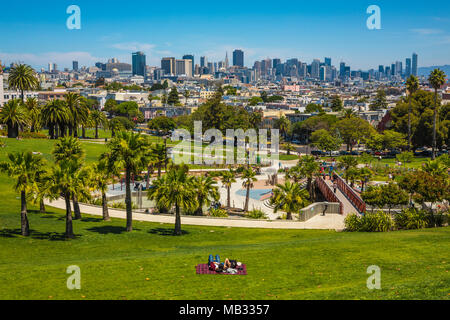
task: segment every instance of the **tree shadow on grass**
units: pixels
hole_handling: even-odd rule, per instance
[[[30,236],[28,237],[23,237],[21,234],[21,229],[4,229],[0,230],[0,237],[9,238],[16,238],[20,237],[34,239],[39,240],[62,241],[66,241],[65,233],[51,232],[41,232],[34,230],[30,229]],[[79,236],[75,236],[75,238],[79,238]]]
[[[115,226],[100,226],[98,227],[94,227],[87,229],[88,231],[95,232],[101,234],[121,234],[127,231],[125,227]]]
[[[174,229],[172,228],[156,228],[148,231],[148,233],[157,235],[166,236],[178,236],[174,234]],[[182,234],[180,235],[186,235],[190,233],[187,231],[182,230],[181,232]]]
[[[84,218],[84,217],[79,221],[84,222],[94,222],[96,223],[103,222],[103,219],[101,218],[94,218],[88,217]]]

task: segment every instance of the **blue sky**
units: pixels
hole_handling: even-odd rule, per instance
[[[356,1],[351,0],[343,1],[284,1],[246,0],[229,2],[207,1],[156,1],[152,0],[130,1],[102,0],[91,1],[77,0],[56,0],[31,2],[2,1],[0,25],[0,59],[5,64],[21,61],[38,68],[47,66],[48,62],[56,62],[60,68],[71,67],[71,60],[78,60],[82,66],[115,57],[124,62],[131,63],[131,53],[138,50],[145,51],[149,65],[159,65],[160,58],[164,56],[180,57],[184,54],[193,53],[198,64],[200,56],[206,55],[209,61],[224,60],[226,50],[231,58],[232,49],[239,48],[245,50],[245,65],[252,66],[254,61],[268,57],[285,59],[294,57],[309,63],[315,58],[332,57],[334,66],[343,60],[356,69],[377,68],[378,64],[389,65],[397,60],[403,61],[414,52],[418,52],[420,66],[450,64],[450,1]],[[81,30],[68,30],[66,26],[66,8],[74,3],[81,8]],[[368,30],[365,24],[369,15],[365,12],[369,5],[378,5],[381,9],[382,30]]]

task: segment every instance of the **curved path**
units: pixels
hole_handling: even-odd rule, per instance
[[[228,219],[186,216],[181,216],[182,224],[188,225],[225,227],[254,228],[271,229],[312,229],[335,230],[342,230],[344,227],[344,218],[339,215],[328,215],[326,216],[317,216],[306,222],[272,221],[253,220],[241,219]],[[144,221],[165,224],[174,224],[175,220],[173,215],[153,215],[138,213],[133,213],[133,219],[137,221]],[[102,207],[80,204],[80,208],[82,213],[97,216],[102,216]],[[126,212],[121,210],[109,209],[109,215],[113,218],[117,218],[126,219]],[[62,198],[52,202],[46,201],[46,205],[65,210],[65,202]]]

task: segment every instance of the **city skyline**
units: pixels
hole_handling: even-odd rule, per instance
[[[177,1],[169,8],[157,3],[142,3],[139,8],[127,3],[120,3],[120,11],[113,5],[77,1],[81,9],[82,30],[68,30],[65,25],[67,2],[30,4],[25,9],[20,8],[22,16],[9,15],[0,21],[0,26],[7,31],[0,50],[0,59],[6,64],[22,61],[38,69],[46,67],[50,61],[62,68],[71,68],[72,61],[79,61],[80,66],[89,65],[115,57],[124,62],[131,63],[131,52],[143,51],[147,57],[147,65],[158,66],[161,58],[171,56],[182,58],[185,54],[193,54],[198,65],[200,56],[206,56],[209,61],[222,61],[228,51],[229,57],[236,48],[245,51],[245,66],[252,67],[254,62],[270,57],[284,60],[295,58],[310,64],[316,58],[331,57],[336,66],[342,61],[360,70],[378,69],[378,65],[387,65],[410,56],[411,52],[417,52],[421,58],[420,65],[425,66],[449,64],[450,48],[450,19],[440,16],[440,12],[446,12],[450,7],[448,3],[434,5],[412,1],[403,3],[377,2],[381,9],[382,30],[368,30],[365,24],[368,17],[366,10],[369,4],[353,1],[343,4],[327,2],[321,8],[301,1],[295,4],[282,2],[268,12],[264,8],[264,2],[249,1],[241,4],[239,12],[251,11],[259,19],[249,19],[245,14],[219,9],[214,4],[202,5],[201,1],[189,5]],[[18,10],[18,4],[9,3],[2,5],[5,12]]]

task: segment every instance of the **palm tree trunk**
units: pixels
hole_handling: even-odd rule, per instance
[[[411,102],[411,98],[410,96],[409,102],[408,119],[408,151],[411,151],[412,140],[411,133],[411,117],[412,107]]]
[[[438,109],[437,100],[437,89],[435,89],[435,108],[434,112],[433,129],[433,134],[432,153],[432,160],[435,160],[436,156],[436,131],[437,113],[437,107]]]
[[[196,211],[196,215],[201,216],[203,216],[203,199],[204,198],[200,197],[198,199],[199,206]]]
[[[287,212],[287,220],[292,220],[292,213],[291,212]]]
[[[96,124],[95,129],[95,139],[98,139],[98,127]]]
[[[29,224],[27,214],[26,191],[21,191],[21,234],[24,236],[29,236]]]
[[[231,187],[227,187],[227,207],[230,208],[231,206]]]
[[[73,194],[72,198],[73,202],[74,212],[75,220],[81,220],[82,218],[80,209],[78,201],[77,195]]]
[[[70,239],[74,238],[73,230],[72,217],[70,199],[70,193],[66,193],[65,195],[66,209],[66,238]]]
[[[131,185],[130,187],[131,181],[131,171],[127,166],[126,171],[126,197],[125,201],[126,205],[126,215],[127,219],[126,226],[126,230],[127,232],[131,232],[133,230],[132,225],[132,208],[131,189]]]
[[[175,225],[174,233],[177,237],[178,236],[182,234],[181,229],[181,223],[180,208],[178,204],[176,204],[175,207],[176,214]]]
[[[244,209],[244,212],[248,212],[249,203],[250,191],[250,185],[248,185],[247,188],[246,197]]]
[[[106,221],[110,221],[111,219],[109,215],[109,212],[107,198],[105,193],[103,191],[102,194],[102,206],[103,220]]]
[[[86,139],[86,133],[84,125],[82,127],[82,139]]]
[[[41,200],[40,198],[40,213],[46,213],[46,209],[43,197]]]

